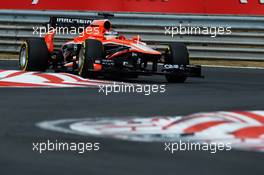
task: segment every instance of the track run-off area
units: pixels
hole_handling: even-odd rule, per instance
[[[166,92],[147,95],[140,93],[112,93],[108,95],[99,92],[99,85],[114,84],[113,80],[87,80],[74,75],[68,74],[25,72],[17,71],[17,61],[0,61],[0,102],[1,106],[0,119],[0,161],[3,166],[0,169],[0,174],[10,174],[14,175],[27,174],[76,174],[96,174],[129,175],[140,174],[144,175],[177,174],[194,174],[212,175],[235,174],[246,175],[250,174],[263,175],[263,162],[264,158],[263,145],[264,77],[264,69],[217,68],[209,67],[203,68],[204,79],[189,78],[185,84],[168,84],[163,76],[143,77],[125,81],[124,83],[138,84],[165,85]],[[189,140],[195,142],[205,141],[209,142],[222,140],[234,143],[234,148],[229,151],[220,151],[214,154],[207,151],[176,151],[172,153],[164,150],[164,142],[177,142],[181,140]],[[41,142],[45,141],[75,143],[83,142],[100,143],[100,149],[82,154],[66,151],[52,151],[41,153],[33,151],[32,143]]]

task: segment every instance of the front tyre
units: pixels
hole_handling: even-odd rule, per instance
[[[165,60],[166,65],[167,64],[171,64],[175,65],[184,66],[189,65],[189,55],[188,50],[185,44],[181,43],[174,43],[170,44],[168,49],[167,52],[167,56]],[[178,73],[172,73],[165,76],[167,81],[170,83],[183,83],[186,81],[187,77],[188,76]]]
[[[85,41],[81,49],[80,49],[78,61],[78,67],[79,75],[84,78],[96,78],[96,72],[94,66],[94,61],[103,59],[104,54],[104,50],[103,45],[99,40],[89,39]]]
[[[48,50],[47,46],[44,39],[42,38],[36,38],[34,39],[29,39],[24,42],[21,47],[19,57],[19,68],[24,71],[45,71],[48,69],[49,63],[50,54]]]

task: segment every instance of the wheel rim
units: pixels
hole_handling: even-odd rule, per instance
[[[24,70],[27,64],[27,49],[26,45],[23,45],[20,52],[20,57],[19,62],[21,69],[23,69]]]

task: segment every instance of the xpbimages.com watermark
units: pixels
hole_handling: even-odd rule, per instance
[[[165,142],[164,145],[164,150],[165,152],[169,152],[170,154],[174,154],[175,152],[179,152],[179,151],[183,152],[188,151],[204,151],[209,152],[212,154],[214,154],[218,152],[227,151],[231,151],[232,147],[231,148],[231,143],[219,143],[214,142],[210,143],[204,142],[196,142],[184,141],[180,141],[178,142]]]
[[[136,84],[122,83],[118,83],[114,82],[114,84],[99,85],[99,89],[98,92],[102,94],[107,95],[114,93],[135,93],[142,94],[146,96],[159,93],[165,93],[166,91],[166,85],[148,84],[140,85],[142,84]]]
[[[64,142],[56,140],[54,141],[48,140],[44,142],[33,142],[32,145],[32,151],[41,154],[47,152],[75,152],[79,154],[83,154],[87,152],[95,151],[99,151],[100,149],[100,143],[82,142]]]
[[[99,27],[73,27],[75,26],[67,27],[60,26],[58,27],[54,27],[49,24],[46,26],[36,26],[32,27],[33,31],[33,35],[36,35],[40,37],[47,35],[45,34],[50,34],[54,33],[57,35],[72,35],[77,36],[77,35],[81,37],[85,35],[83,34],[99,34],[100,32]]]
[[[177,35],[208,35],[213,38],[214,38],[220,35],[231,35],[232,33],[232,28],[230,27],[225,27],[221,26],[215,27],[206,27],[190,26],[190,24],[186,25],[179,24],[181,25],[177,26],[169,26],[164,28],[165,30],[165,35],[169,35],[169,36],[173,37]]]

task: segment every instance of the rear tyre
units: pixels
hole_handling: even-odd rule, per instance
[[[97,76],[96,72],[94,70],[94,60],[100,60],[103,58],[104,54],[104,50],[103,45],[100,41],[91,39],[87,39],[89,40],[86,40],[79,52],[78,65],[79,75],[84,78],[96,78]]]
[[[176,65],[183,66],[189,65],[189,55],[188,50],[185,44],[181,43],[174,43],[170,44],[168,49],[167,52],[167,56],[165,60],[165,63],[168,64],[172,64]],[[186,81],[187,77],[187,76],[175,73],[171,73],[173,74],[165,75],[166,79],[169,83],[183,83]]]
[[[48,50],[47,46],[44,39],[42,38],[36,38],[34,39],[29,39],[24,42],[21,47],[19,57],[19,68],[24,71],[45,71],[48,69],[49,63],[50,54]]]

